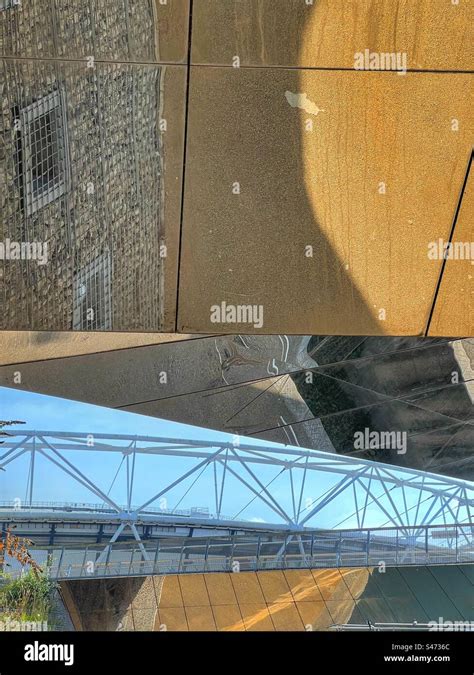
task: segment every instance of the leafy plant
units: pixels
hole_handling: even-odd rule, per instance
[[[52,606],[52,599],[57,587],[57,583],[49,579],[43,574],[35,573],[31,570],[12,580],[7,574],[3,574],[3,579],[0,583],[0,607],[4,615],[19,620],[47,620]]]
[[[33,542],[25,538],[21,538],[13,534],[9,527],[6,532],[6,536],[0,540],[0,565],[4,566],[5,562],[4,557],[6,552],[11,558],[15,559],[21,564],[22,568],[29,566],[34,575],[37,576],[42,571],[40,566],[38,564],[32,557],[28,550],[27,546]]]

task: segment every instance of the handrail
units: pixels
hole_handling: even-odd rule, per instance
[[[441,526],[449,534],[443,540],[440,536],[428,537],[432,532],[439,533],[440,526],[404,528],[408,536],[379,537],[376,529],[372,530],[370,537],[344,537],[344,531],[315,531],[306,538],[296,535],[271,533],[271,538],[265,540],[260,533],[253,533],[197,537],[160,537],[143,541],[118,541],[87,544],[82,540],[60,547],[45,543],[30,547],[30,553],[51,577],[59,579],[173,574],[213,571],[235,571],[235,565],[239,570],[282,569],[321,567],[330,568],[392,566],[474,563],[474,526],[457,525]],[[22,570],[12,561],[9,574],[20,575]],[[396,528],[393,533],[399,535]]]

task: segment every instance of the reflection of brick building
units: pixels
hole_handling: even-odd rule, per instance
[[[19,5],[0,3],[0,37],[4,59],[0,79],[2,110],[0,121],[0,176],[5,187],[0,194],[1,221],[0,240],[48,242],[48,263],[41,266],[33,260],[2,262],[2,327],[74,329],[160,329],[160,291],[162,273],[159,255],[162,176],[160,114],[163,67],[156,65],[155,0],[49,0],[37,0]]]

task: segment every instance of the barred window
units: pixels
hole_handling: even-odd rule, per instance
[[[21,0],[0,0],[0,11],[4,10],[21,5]]]
[[[76,273],[74,282],[73,330],[108,330],[112,329],[110,255],[104,254]]]
[[[31,215],[44,206],[64,194],[66,190],[69,167],[67,144],[67,131],[65,123],[64,105],[62,92],[56,90],[51,93],[20,110],[21,159],[24,207],[27,215]]]

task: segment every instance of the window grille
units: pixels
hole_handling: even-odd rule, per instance
[[[92,330],[112,330],[110,258],[109,254],[103,254],[76,274],[74,281],[74,296],[73,329],[83,331]]]
[[[58,89],[20,110],[21,162],[24,204],[27,215],[31,215],[44,206],[64,194],[66,190],[69,165],[67,147],[67,133],[65,121],[63,95]]]
[[[21,0],[0,0],[0,11],[16,7],[20,5],[21,4]]]

